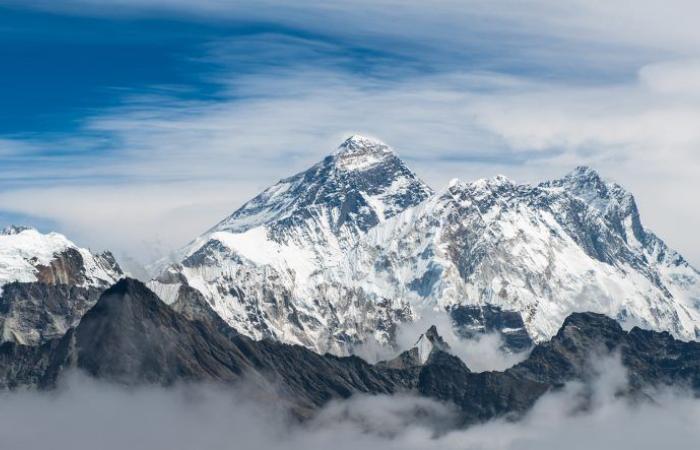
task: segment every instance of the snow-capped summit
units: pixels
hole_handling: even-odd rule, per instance
[[[28,230],[32,229],[31,227],[20,225],[8,225],[0,231],[0,235],[13,235],[18,234],[26,230]]]
[[[580,167],[560,179],[534,185],[520,184],[501,176],[469,182],[453,180],[446,189],[434,194],[385,143],[355,135],[342,143],[338,150],[304,172],[283,180],[264,191],[180,252],[180,260],[163,271],[150,285],[166,302],[186,301],[191,288],[198,290],[220,316],[239,331],[254,338],[268,337],[305,346],[321,352],[349,353],[355,345],[370,339],[390,344],[400,323],[413,320],[428,307],[448,312],[457,323],[461,311],[470,310],[470,330],[478,329],[479,308],[521,318],[519,331],[538,342],[553,336],[568,313],[591,310],[617,318],[623,325],[665,330],[686,340],[700,336],[700,274],[642,225],[633,196],[617,184],[607,181],[590,168]]]
[[[601,175],[594,169],[588,166],[581,165],[575,167],[571,172],[565,175],[563,179],[568,180],[596,180],[601,181],[602,179]]]
[[[32,282],[39,281],[51,283],[78,284],[82,286],[99,285],[107,285],[113,283],[121,272],[116,269],[116,264],[110,254],[94,255],[88,250],[78,247],[63,235],[56,233],[43,234],[33,228],[21,226],[8,226],[0,236],[0,293],[3,285],[13,282]],[[67,258],[72,258],[75,263],[66,264]]]
[[[336,153],[337,155],[359,153],[392,153],[391,148],[383,142],[377,139],[371,137],[355,134],[347,138],[344,142],[340,144]]]
[[[353,234],[358,230],[365,230],[379,222],[427,198],[432,192],[394,153],[387,145],[375,140],[359,136],[352,136],[341,144],[338,150],[310,168],[292,177],[284,179],[264,191],[214,227],[212,231],[242,232],[258,226],[275,223],[282,227],[293,226],[313,215],[324,221],[334,235],[340,235],[346,232]]]
[[[445,194],[458,195],[465,195],[474,199],[484,198],[494,193],[508,193],[516,187],[515,182],[502,175],[497,175],[491,178],[483,178],[470,182],[454,180],[449,183]]]
[[[364,170],[381,163],[387,158],[395,157],[393,150],[389,146],[378,140],[358,135],[353,135],[341,144],[334,156],[335,166],[342,170]]]
[[[46,339],[62,335],[70,326],[75,325],[82,315],[97,299],[100,293],[124,275],[110,252],[94,254],[88,250],[77,246],[63,235],[56,233],[43,234],[35,229],[27,227],[9,226],[0,236],[0,342],[11,341],[31,345],[39,344]]]
[[[624,204],[631,208],[634,201],[633,196],[621,186],[613,182],[605,180],[598,172],[587,166],[578,166],[571,172],[560,179],[545,182],[540,184],[541,187],[552,189],[560,189],[570,195],[575,196],[584,201],[589,202],[600,212],[604,214],[609,205],[616,207],[615,203],[619,205]]]

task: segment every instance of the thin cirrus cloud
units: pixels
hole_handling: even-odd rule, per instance
[[[645,2],[630,13],[621,1],[611,5],[587,2],[509,2],[447,1],[429,8],[422,2],[353,2],[256,3],[256,9],[244,2],[116,1],[98,10],[96,1],[30,2],[30,6],[62,14],[113,15],[122,21],[135,16],[191,14],[197,20],[268,23],[264,32],[219,37],[201,46],[198,53],[186,56],[212,68],[199,76],[217,87],[214,96],[187,99],[165,89],[154,96],[131,92],[119,104],[85,116],[76,135],[3,137],[0,210],[48,220],[87,245],[111,248],[145,262],[185,243],[270,183],[305,168],[331,151],[349,133],[371,134],[391,144],[424,179],[439,190],[453,177],[472,179],[503,173],[524,183],[559,176],[579,164],[588,164],[636,193],[646,224],[697,264],[699,214],[687,206],[687,192],[698,191],[700,95],[697,82],[700,34],[687,18],[697,5],[679,0],[675,9],[659,2]]]
[[[536,38],[566,38],[566,42],[584,41],[601,43],[607,46],[626,45],[694,52],[700,36],[694,21],[700,7],[693,0],[645,1],[622,0],[615,2],[595,2],[575,0],[563,4],[553,0],[444,0],[429,4],[416,0],[356,0],[352,2],[337,0],[303,0],[291,3],[277,0],[248,1],[206,0],[195,2],[180,0],[64,0],[59,2],[48,0],[34,0],[16,1],[11,0],[6,3],[47,10],[77,14],[107,16],[140,16],[156,14],[192,15],[203,20],[219,19],[261,20],[347,36],[364,37],[389,36],[434,42],[444,39],[460,44],[459,40],[467,36],[502,35],[505,29],[512,30],[508,43],[518,42],[517,37],[530,37],[528,41],[519,40],[522,48],[534,43],[543,43]],[[549,49],[543,48],[541,52],[545,54],[558,46],[550,44]]]

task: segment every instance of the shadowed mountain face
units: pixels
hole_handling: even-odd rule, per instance
[[[407,372],[377,369],[357,357],[343,358],[322,356],[298,346],[290,346],[268,341],[256,342],[237,333],[215,315],[192,320],[166,305],[142,283],[132,279],[123,279],[103,294],[95,306],[85,314],[79,325],[62,338],[38,348],[26,347],[7,342],[0,349],[2,384],[7,387],[30,385],[41,387],[51,386],[61,372],[71,368],[78,368],[99,379],[130,385],[145,384],[170,385],[174,383],[199,381],[220,383],[249,382],[293,404],[298,413],[304,414],[333,398],[344,398],[358,392],[390,394],[402,389],[411,390],[415,377]]]
[[[50,388],[67,369],[80,369],[99,379],[130,385],[148,384],[169,385],[179,382],[251,383],[264,393],[290,405],[299,417],[308,417],[314,410],[335,398],[345,398],[357,393],[382,394],[408,392],[456,404],[462,412],[465,424],[505,415],[515,417],[530,408],[542,394],[572,380],[585,380],[591,375],[591,356],[619,352],[631,379],[631,393],[650,386],[669,385],[689,387],[700,393],[700,343],[675,341],[669,334],[634,329],[626,333],[614,320],[598,314],[580,313],[569,316],[560,331],[548,342],[538,345],[527,360],[504,372],[473,373],[461,360],[451,354],[433,327],[424,336],[432,345],[425,361],[402,365],[370,364],[359,358],[316,354],[305,348],[266,340],[254,341],[232,329],[216,315],[191,313],[189,317],[162,303],[155,294],[138,281],[124,278],[103,294],[95,306],[86,313],[79,325],[61,338],[33,347],[7,342],[0,346],[0,385],[6,388],[29,387]]]

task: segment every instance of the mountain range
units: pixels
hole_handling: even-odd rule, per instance
[[[623,395],[647,399],[657,387],[676,386],[700,396],[700,285],[698,272],[643,225],[633,195],[582,166],[562,178],[534,185],[518,184],[501,176],[467,183],[455,180],[439,193],[427,187],[385,143],[355,135],[315,166],[270,187],[166,260],[155,265],[156,276],[146,284],[128,277],[109,252],[95,252],[78,246],[62,235],[12,225],[0,234],[0,389],[51,389],[67,374],[77,370],[108,382],[130,385],[198,382],[245,385],[260,398],[285,404],[300,419],[308,418],[330,401],[358,394],[413,394],[455,404],[463,425],[500,417],[516,418],[530,409],[543,394],[561,389],[569,381],[587,382],[596,376],[595,358],[619,357],[630,379]],[[497,332],[505,352],[523,352],[523,361],[502,371],[474,372],[457,354],[440,332],[466,340]],[[411,335],[414,345],[403,345],[396,337],[417,322],[444,316],[447,320]],[[359,345],[379,344],[392,356],[373,363],[354,355]]]
[[[8,341],[0,345],[0,388],[53,388],[64,373],[80,370],[102,380],[131,386],[145,384],[172,385],[179,382],[205,382],[223,384],[245,383],[246,389],[259,398],[287,406],[301,421],[310,417],[322,406],[335,399],[343,399],[355,394],[388,394],[409,393],[455,404],[461,414],[458,427],[498,417],[516,418],[528,411],[543,394],[560,389],[568,381],[586,382],[596,375],[593,358],[618,354],[629,375],[629,386],[621,394],[644,399],[656,388],[678,385],[700,396],[700,343],[678,341],[667,332],[661,333],[634,328],[626,333],[614,319],[592,313],[575,313],[566,318],[559,331],[548,341],[537,345],[526,360],[507,370],[476,373],[471,371],[462,360],[451,354],[435,328],[425,332],[425,342],[391,360],[372,365],[355,356],[339,357],[328,354],[320,355],[301,346],[284,344],[270,340],[255,341],[235,331],[215,314],[189,317],[167,306],[141,282],[126,277],[104,292],[98,301],[84,316],[78,325],[63,336],[33,347]]]
[[[619,185],[606,180],[590,168],[580,166],[562,178],[534,185],[518,184],[502,176],[470,182],[454,180],[443,190],[436,193],[416,176],[388,145],[373,139],[352,135],[332,154],[307,170],[276,183],[176,253],[176,257],[155,265],[157,275],[148,286],[174,309],[193,308],[203,299],[227,324],[248,337],[301,345],[320,353],[348,355],[369,341],[397,349],[396,338],[399,327],[435,313],[448,314],[457,335],[466,337],[485,332],[498,332],[507,346],[517,351],[553,337],[567,316],[574,312],[591,311],[611,316],[628,329],[635,326],[672,333],[677,338],[691,340],[700,337],[700,273],[642,224],[634,197]]]

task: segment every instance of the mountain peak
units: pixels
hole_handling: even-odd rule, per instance
[[[372,167],[388,158],[387,157],[394,156],[393,150],[387,145],[379,140],[359,135],[353,135],[347,139],[339,146],[335,156],[336,167],[345,170],[363,170]]]
[[[581,165],[577,167],[562,178],[541,183],[540,186],[547,188],[564,188],[569,192],[587,200],[591,200],[602,197],[608,197],[608,192],[612,187],[617,186],[607,181],[595,170],[588,166]],[[621,191],[622,187],[616,187],[617,190]]]
[[[28,226],[18,225],[9,225],[4,228],[0,231],[0,235],[15,235],[19,234],[24,231],[30,230],[34,230],[34,228]]]
[[[5,284],[15,282],[29,283],[39,281],[54,284],[59,281],[65,285],[68,279],[85,281],[84,276],[89,278],[93,284],[98,285],[114,282],[122,273],[112,255],[99,255],[76,245],[65,236],[54,232],[44,234],[33,228],[11,226],[4,229],[0,236],[0,288]]]
[[[582,165],[580,165],[564,177],[568,179],[585,180],[591,180],[602,181],[602,178],[598,172],[592,168],[588,166]]]
[[[435,325],[432,325],[426,332],[421,335],[414,346],[417,350],[418,359],[421,364],[425,364],[434,350],[446,352],[450,352],[450,347],[439,334]]]
[[[125,277],[120,279],[114,284],[106,290],[104,294],[105,296],[114,295],[137,294],[141,295],[145,292],[150,291],[146,285],[142,282],[133,278]]]
[[[385,150],[390,148],[385,143],[377,139],[366,136],[355,134],[347,138],[338,148],[338,153],[343,153],[369,149],[378,150]]]
[[[426,185],[397,157],[389,146],[375,139],[353,134],[338,147],[336,152],[304,171],[285,179],[270,187],[244,205],[209,231],[226,231],[240,233],[262,225],[277,226],[288,229],[301,227],[308,220],[319,220],[332,226],[331,234],[339,235],[345,223],[364,232],[379,222],[421,202],[432,194],[432,190]]]
[[[620,185],[604,178],[595,170],[587,166],[578,166],[572,171],[560,179],[546,182],[539,185],[543,187],[547,187],[564,188],[571,194],[583,199],[600,212],[604,212],[610,207],[618,208],[620,207],[625,210],[624,216],[631,214],[637,215],[636,206],[633,196]]]
[[[505,176],[500,174],[494,176],[490,178],[482,178],[470,183],[473,187],[482,188],[488,187],[491,188],[515,184],[512,180]]]
[[[450,180],[446,192],[452,195],[457,195],[466,194],[470,196],[475,196],[480,197],[487,196],[505,189],[509,189],[516,186],[516,183],[510,179],[502,175],[497,175],[490,178],[482,178],[469,182],[461,180],[457,178]]]
[[[450,353],[451,349],[447,343],[439,334],[435,325],[432,325],[427,331],[421,334],[416,342],[411,348],[400,353],[399,355],[392,359],[379,362],[380,366],[396,369],[402,369],[421,366],[425,365],[433,354],[441,352]]]

